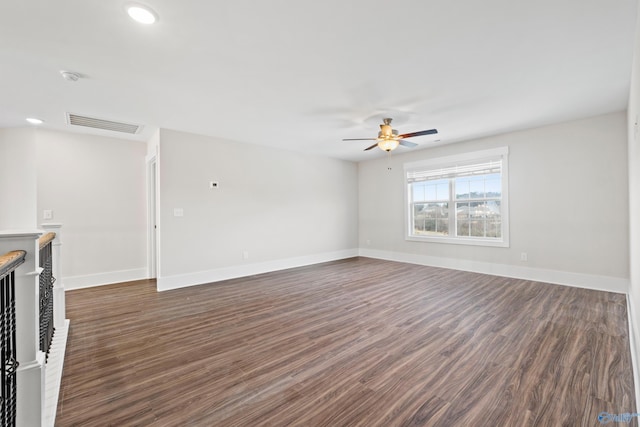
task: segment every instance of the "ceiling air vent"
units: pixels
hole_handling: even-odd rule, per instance
[[[136,134],[140,132],[143,127],[140,125],[132,124],[101,119],[78,115],[77,114],[67,113],[67,117],[69,125],[81,126],[105,130],[130,134]]]

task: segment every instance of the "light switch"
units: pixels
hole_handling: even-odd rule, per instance
[[[184,213],[183,208],[174,208],[174,217],[183,217],[184,215]]]
[[[43,213],[43,219],[45,220],[49,220],[53,218],[53,214],[52,210],[44,210]]]

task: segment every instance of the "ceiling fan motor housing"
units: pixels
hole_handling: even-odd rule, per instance
[[[381,130],[378,134],[378,138],[384,139],[397,138],[398,134],[398,130],[392,129],[390,125],[380,125]]]

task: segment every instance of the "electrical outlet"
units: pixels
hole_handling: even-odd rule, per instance
[[[53,218],[53,214],[52,210],[44,210],[43,213],[43,219],[46,220],[50,220]]]
[[[174,217],[182,217],[184,216],[184,212],[183,208],[174,208],[174,213],[173,211]]]
[[[248,260],[249,258],[249,252],[247,251],[243,251],[243,258],[244,260]]]
[[[528,260],[528,254],[526,252],[522,252],[520,256],[520,260],[523,262],[529,261]]]

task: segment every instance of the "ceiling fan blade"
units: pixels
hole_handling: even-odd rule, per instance
[[[341,140],[344,141],[357,141],[372,140],[376,140],[376,138],[348,138],[346,139]]]
[[[378,143],[374,144],[371,146],[363,150],[366,151],[370,150],[378,146]]]
[[[429,129],[431,130],[427,130],[409,133],[403,134],[398,136],[398,138],[407,138],[425,135],[436,134],[438,133],[436,129]]]
[[[418,144],[400,139],[399,141],[398,139],[399,145],[401,145],[410,148],[412,148],[418,145]]]

